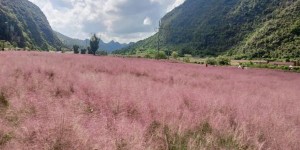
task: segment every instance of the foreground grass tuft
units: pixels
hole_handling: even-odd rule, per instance
[[[173,129],[173,131],[168,125],[163,125],[155,120],[148,128],[146,136],[146,141],[151,149],[157,149],[180,150],[185,150],[208,149],[220,149],[218,148],[227,149],[239,149],[244,150],[251,149],[252,145],[240,141],[230,134],[226,135],[220,135],[218,131],[214,131],[211,125],[207,122],[204,123],[193,129],[181,132]]]
[[[4,133],[0,132],[0,149],[2,145],[3,146],[9,142],[13,137],[14,136],[10,133]]]
[[[3,92],[0,92],[0,108],[7,108],[9,106],[9,102],[7,98],[6,97]]]

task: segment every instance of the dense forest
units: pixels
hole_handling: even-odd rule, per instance
[[[177,51],[181,55],[186,54],[190,54],[201,57],[223,55],[233,56],[237,58],[285,58],[300,57],[300,0],[211,0],[186,0],[183,4],[167,14],[162,18],[161,29],[158,33],[129,47],[115,52],[121,54],[132,54],[138,51],[144,51],[148,49],[157,49],[158,38],[163,50]]]
[[[49,24],[47,19],[41,10],[35,5],[27,0],[0,0],[0,40],[10,41],[10,45],[11,44],[18,47],[32,49],[40,49],[45,50],[54,49],[62,46],[61,42],[51,28]]]

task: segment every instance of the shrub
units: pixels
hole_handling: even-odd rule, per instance
[[[100,50],[96,51],[96,55],[99,56],[107,56],[109,54],[105,51],[101,50],[99,51]]]
[[[300,59],[299,59],[297,60],[296,61],[296,66],[300,66]]]
[[[73,45],[73,48],[74,54],[78,54],[79,52],[79,46],[77,45]]]
[[[88,54],[93,54],[93,52],[90,47],[87,47]]]
[[[220,65],[230,65],[230,61],[232,61],[227,57],[223,56],[219,56],[217,59],[217,63]]]
[[[297,71],[299,71],[300,69],[300,67],[294,67],[293,69]]]
[[[172,57],[175,59],[179,58],[178,57],[178,53],[174,51],[172,53]]]
[[[206,60],[206,64],[212,65],[216,65],[217,63],[216,59],[214,58],[207,58]]]
[[[81,49],[81,54],[86,54],[87,50],[85,49]]]
[[[184,57],[183,60],[185,63],[190,63],[190,57]]]
[[[147,53],[144,57],[145,58],[151,58],[151,55]]]
[[[171,50],[165,50],[165,53],[168,57],[171,56],[172,52]]]
[[[155,59],[167,59],[167,57],[165,53],[166,52],[160,51],[159,52],[155,54]]]

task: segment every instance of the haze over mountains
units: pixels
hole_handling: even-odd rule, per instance
[[[71,38],[67,36],[55,31],[55,32],[58,37],[62,42],[65,46],[71,49],[73,48],[73,45],[77,45],[81,48],[85,48],[90,45],[88,44],[90,43],[89,39],[83,40]],[[98,49],[103,50],[109,52],[111,52],[120,49],[124,48],[132,44],[134,43],[130,43],[128,44],[124,43],[122,44],[118,42],[112,41],[108,43],[106,43],[100,39],[99,46],[100,48]]]
[[[186,0],[183,4],[164,16],[162,19],[162,28],[159,33],[160,37],[160,41],[163,51],[167,49],[177,51],[182,54],[190,54],[200,56],[214,55],[224,54],[250,58],[261,57],[271,57],[275,58],[282,57],[300,57],[300,0],[208,0]],[[133,53],[136,51],[145,51],[148,49],[157,49],[158,34],[152,36],[116,53]]]

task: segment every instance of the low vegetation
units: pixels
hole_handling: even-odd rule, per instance
[[[300,147],[299,112],[300,105],[299,101],[300,79],[298,74],[279,71],[254,69],[244,70],[231,67],[204,67],[206,66],[171,62],[130,58],[106,57],[96,57],[89,55],[64,54],[29,52],[0,52],[0,94],[1,107],[0,120],[0,149],[101,149],[170,149],[174,150],[213,149],[296,149]]]
[[[0,108],[7,108],[9,105],[8,99],[6,98],[3,92],[1,92],[0,95]]]

